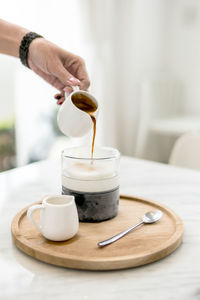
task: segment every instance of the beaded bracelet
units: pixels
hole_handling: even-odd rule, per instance
[[[20,45],[19,50],[19,56],[22,63],[24,65],[29,68],[30,68],[28,64],[28,59],[29,47],[32,41],[37,38],[42,38],[44,37],[34,32],[28,32],[23,38]]]

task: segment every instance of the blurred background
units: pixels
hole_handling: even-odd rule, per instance
[[[27,28],[40,34],[62,47],[83,57],[86,62],[91,81],[90,91],[99,101],[101,108],[97,126],[97,137],[96,144],[111,146],[119,149],[122,154],[160,162],[168,163],[174,145],[178,138],[187,132],[200,132],[200,1],[196,0],[59,0],[26,0],[0,0],[1,18]],[[62,135],[57,128],[56,117],[58,108],[53,97],[56,91],[31,71],[25,68],[17,59],[0,54],[0,171],[9,169],[47,158],[53,159],[59,158],[61,150],[67,146],[91,142],[91,134],[80,140],[73,140]]]

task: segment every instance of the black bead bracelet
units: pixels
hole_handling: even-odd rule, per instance
[[[29,47],[32,41],[37,38],[43,38],[42,36],[34,32],[28,32],[23,38],[20,45],[19,52],[19,56],[22,63],[24,65],[29,68],[30,68],[28,64],[28,57]]]

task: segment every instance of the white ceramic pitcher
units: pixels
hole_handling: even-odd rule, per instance
[[[74,199],[74,196],[67,195],[51,195],[53,196],[48,196],[43,199],[42,204],[34,205],[30,207],[27,212],[27,216],[36,229],[41,232],[44,237],[50,240],[57,241],[62,241],[67,240],[73,237],[78,231],[79,224],[78,219],[78,215],[77,210]],[[40,210],[40,224],[37,224],[32,215],[35,210]]]
[[[74,137],[79,137],[83,136],[88,133],[91,129],[93,125],[93,123],[89,114],[78,108],[72,101],[72,96],[77,93],[85,95],[91,99],[96,105],[97,109],[94,113],[95,116],[97,116],[98,112],[98,103],[96,99],[90,94],[85,91],[81,90],[80,91],[78,86],[73,86],[73,92],[67,96],[66,95],[66,99],[64,102],[61,106],[58,112],[57,119],[58,126],[62,132],[63,133],[67,136]]]

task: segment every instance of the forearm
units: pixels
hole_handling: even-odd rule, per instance
[[[19,57],[19,49],[21,41],[25,34],[29,32],[30,31],[26,29],[14,24],[9,23],[1,19],[0,20],[0,53],[10,55],[12,56]]]

